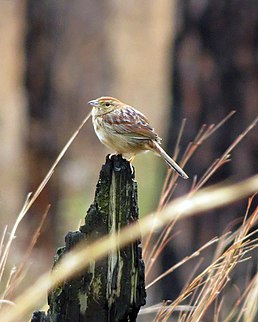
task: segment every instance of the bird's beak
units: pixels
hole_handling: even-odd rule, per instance
[[[98,99],[94,99],[96,100],[92,100],[87,103],[91,105],[97,107],[99,106],[99,102]]]

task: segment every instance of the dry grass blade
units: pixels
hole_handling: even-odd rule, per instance
[[[26,251],[25,255],[23,257],[19,266],[12,276],[12,277],[5,290],[3,294],[2,298],[8,297],[11,298],[12,294],[12,293],[18,286],[22,280],[24,276],[23,271],[25,266],[32,251],[40,235],[40,233],[50,208],[50,204],[44,213],[38,226],[32,238],[29,246]]]
[[[23,217],[23,213],[27,206],[29,202],[29,200],[30,194],[29,194],[22,209],[15,222],[6,245],[3,252],[1,256],[0,265],[0,280],[1,282],[2,278],[5,268],[6,263],[11,246],[12,243],[15,238],[16,231],[20,222],[21,221]]]
[[[185,166],[186,164],[192,156],[196,151],[199,146],[214,133],[228,120],[235,114],[235,111],[233,111],[230,113],[216,125],[213,124],[208,126],[205,124],[203,125],[197,134],[193,142],[189,143],[189,144],[182,158],[182,163],[181,161],[182,166]],[[167,178],[166,189],[163,189],[158,209],[161,209],[165,204],[168,199],[170,192],[172,188],[175,183],[178,176],[173,174],[170,170],[169,174],[170,174]],[[248,128],[247,132],[249,132],[251,129]]]
[[[202,138],[205,139],[206,139],[219,129],[222,125],[226,123],[236,112],[234,109],[233,111],[232,111],[223,119],[208,132],[210,133],[205,134],[207,135]]]
[[[179,145],[180,147],[180,142],[182,138],[184,129],[186,124],[186,119],[183,119],[179,131],[176,142],[174,151],[173,158],[173,159],[177,160],[176,159],[178,155],[180,150]]]
[[[243,321],[246,322],[254,322],[257,317],[258,311],[258,274],[257,272],[255,276],[253,279],[251,284],[251,288],[247,296],[243,306],[244,310],[242,311],[243,313]]]
[[[165,209],[163,209],[158,217],[153,214],[147,216],[139,221],[140,225],[132,225],[124,229],[119,235],[113,234],[106,237],[92,244],[85,247],[83,243],[78,245],[75,249],[66,255],[50,276],[49,274],[45,274],[40,277],[37,282],[19,296],[15,301],[16,305],[15,309],[2,310],[0,317],[0,321],[11,322],[15,322],[35,308],[41,300],[45,297],[48,290],[62,282],[62,281],[75,275],[80,271],[85,268],[93,261],[101,258],[118,247],[122,247],[136,239],[141,235],[145,236],[153,228],[153,218],[157,218],[154,224],[154,229],[159,229],[180,213],[184,217],[203,212],[232,202],[258,191],[258,175],[239,183],[222,187],[213,187],[199,191],[190,199],[185,200],[185,197],[179,198],[170,203]]]
[[[166,276],[170,274],[178,268],[184,264],[188,261],[195,257],[199,256],[200,254],[203,250],[217,242],[219,240],[218,238],[214,238],[202,246],[196,251],[190,255],[184,258],[179,262],[160,275],[150,283],[146,286],[146,290],[147,289],[152,286]]]
[[[182,165],[184,166],[190,158],[196,151],[199,146],[213,133],[221,127],[235,112],[234,110],[220,122],[216,126],[213,124],[209,126],[205,124],[201,127],[194,140],[194,141],[189,144],[186,150],[182,159]],[[156,253],[165,239],[158,238],[160,239],[155,243],[154,247],[151,246],[151,242],[153,235],[153,228],[148,235],[145,241],[143,249],[143,256],[145,260],[147,269],[146,276],[151,269],[156,260]],[[167,174],[162,190],[157,213],[166,205],[169,199],[176,188],[176,181],[178,177],[172,170],[168,170]],[[183,132],[185,126],[186,120],[184,119],[180,128],[179,135],[176,143],[175,152],[175,156],[179,149],[179,145]],[[168,235],[173,227],[167,227],[167,232],[163,235]]]
[[[173,236],[172,234],[171,236],[171,232],[180,214],[178,214],[178,217],[173,219],[173,221],[168,224],[163,230],[160,235],[157,241],[152,248],[152,249],[149,253],[148,257],[146,257],[145,261],[146,265],[145,276],[146,274],[146,278],[152,269],[158,257],[159,256],[166,245]],[[157,216],[158,214],[160,212],[157,212]]]
[[[171,234],[168,236],[166,236],[167,232],[166,229],[162,229],[164,230],[161,232],[159,237],[153,248],[153,252],[155,255],[153,259],[148,257],[148,261],[144,262],[146,263],[145,274],[147,278],[149,272],[151,271],[153,266],[159,255],[161,255],[162,252],[167,245],[178,233]],[[165,240],[162,244],[161,242],[164,238]]]
[[[150,232],[144,245],[144,250],[143,254],[145,259],[146,265],[146,275],[147,277],[156,261],[160,253],[161,249],[163,249],[167,243],[172,230],[175,224],[176,218],[173,222],[169,223],[153,246],[150,247],[153,234],[153,230]],[[232,151],[256,125],[258,118],[256,118],[234,141],[223,154],[220,158],[218,158],[204,174],[199,181],[194,184],[190,192],[190,195],[194,193],[202,187],[221,166],[230,161],[229,156]],[[190,157],[195,151],[198,146],[213,133],[223,125],[235,112],[233,110],[228,116],[221,121],[218,125],[214,126],[215,125],[208,126],[204,125],[200,130],[197,135],[193,143],[190,145],[188,153],[185,153],[185,157],[182,163],[184,164]],[[166,179],[164,187],[163,192],[158,209],[161,210],[167,202],[171,193],[175,189],[177,176],[170,177],[172,176],[170,171]]]
[[[156,321],[167,321],[177,306],[192,293],[194,292],[198,295],[194,295],[195,301],[193,304],[194,308],[189,314],[185,313],[180,317],[179,321],[190,322],[200,321],[204,315],[210,304],[216,300],[221,291],[229,281],[229,273],[232,271],[236,264],[242,262],[245,254],[258,246],[257,239],[251,239],[252,236],[257,233],[257,229],[250,233],[249,230],[256,224],[258,217],[258,206],[247,221],[247,216],[253,201],[254,195],[249,200],[245,216],[241,227],[235,232],[230,235],[229,233],[220,238],[220,242],[218,246],[217,256],[213,259],[212,264],[208,267],[191,282],[186,287],[180,295],[170,306],[170,310],[160,312],[156,318]],[[214,319],[218,318],[222,303],[221,303],[217,309]],[[233,313],[231,311],[230,316],[232,317]],[[251,307],[254,308],[255,304]],[[229,321],[228,317],[226,320]]]
[[[176,143],[175,148],[173,159],[176,160],[177,155],[179,152],[179,145],[182,137],[186,122],[186,119],[183,119],[177,139]],[[145,241],[143,249],[143,256],[145,259],[146,263],[146,267],[150,267],[149,266],[147,262],[151,263],[151,255],[146,258],[146,252],[152,238],[153,233],[153,229],[148,235]],[[167,192],[169,182],[173,171],[170,169],[168,169],[164,184],[163,185],[161,194],[161,198],[165,193],[166,190]],[[165,198],[163,202],[160,200],[158,207],[158,211],[162,210],[161,209],[165,204],[165,202],[164,204]],[[176,185],[175,184],[174,189],[170,189],[170,197],[176,187]]]
[[[33,194],[31,192],[28,196],[20,212],[17,217],[10,234],[5,247],[4,246],[4,241],[7,230],[7,226],[5,229],[1,239],[0,248],[0,282],[5,270],[6,263],[11,246],[16,234],[17,229],[20,223],[39,195],[46,185],[50,179],[56,167],[66,152],[79,133],[81,129],[91,116],[91,111],[85,118],[66,144],[60,153],[45,177],[37,189]],[[9,277],[8,284],[8,288],[12,286],[11,280],[12,282],[13,277],[17,276],[17,281],[21,279],[21,275],[19,269],[16,275],[14,271],[12,271]],[[2,296],[2,299],[5,295],[5,292]]]
[[[81,124],[73,134],[64,147],[53,164],[45,177],[37,189],[32,195],[29,201],[26,206],[21,213],[22,217],[25,215],[37,198],[41,192],[43,190],[53,174],[56,167],[61,160],[68,149],[75,139],[79,133],[81,129],[91,116],[91,111],[85,118],[82,122]]]
[[[0,300],[0,305],[5,304],[12,306],[15,306],[15,303],[8,300]]]
[[[165,312],[165,311],[169,310],[170,302],[172,301],[165,301],[167,302],[160,303],[144,308],[139,311],[139,315],[144,315],[157,312],[161,310]],[[195,307],[188,305],[180,305],[175,308],[175,311],[190,311]]]
[[[250,291],[253,284],[255,277],[249,284],[244,291],[242,295],[240,293],[239,297],[233,307],[229,313],[225,319],[224,317],[224,322],[228,322],[232,321],[233,317],[233,316],[237,316],[237,311],[239,311],[239,309],[240,305],[244,298],[246,298]],[[238,320],[240,319],[243,314],[245,306],[244,304],[243,307],[238,316]],[[256,273],[255,278],[258,274],[258,273]],[[251,322],[251,320],[249,321]]]
[[[229,281],[230,280],[229,275],[237,264],[242,261],[244,254],[258,246],[258,245],[253,243],[256,241],[249,240],[252,233],[248,234],[249,231],[257,221],[258,215],[258,207],[252,214],[248,220],[244,219],[243,223],[239,230],[235,234],[234,243],[222,253],[220,257],[213,261],[213,263],[203,272],[192,281],[182,295],[183,298],[193,291],[194,288],[202,286],[202,287],[194,304],[195,308],[187,317],[186,321],[196,322],[201,321],[210,305],[211,305]],[[175,306],[178,304],[178,300],[173,305]]]
[[[9,276],[7,280],[5,289],[2,295],[1,296],[1,300],[4,301],[5,299],[5,293],[7,288],[8,290],[10,283],[11,285],[11,281],[16,271],[16,267],[14,266],[11,270]],[[0,303],[0,310],[1,308],[1,301]]]
[[[47,174],[37,189],[33,194],[29,194],[21,211],[18,216],[10,234],[10,236],[4,251],[3,255],[1,256],[0,267],[0,280],[1,280],[5,266],[5,265],[12,242],[15,237],[16,231],[20,222],[31,207],[46,185],[50,179],[56,167],[72,143],[79,133],[81,129],[90,117],[91,115],[91,111],[85,118],[66,144],[51,167]]]
[[[2,258],[2,256],[4,248],[4,243],[6,236],[8,226],[6,225],[4,228],[0,243],[0,258]]]
[[[211,168],[209,168],[209,172],[208,170],[199,181],[195,187],[195,191],[201,188],[208,180],[220,167],[230,160],[229,160],[230,154],[232,151],[244,138],[256,125],[258,121],[258,118],[256,118],[234,141],[226,150],[220,158],[215,161]]]

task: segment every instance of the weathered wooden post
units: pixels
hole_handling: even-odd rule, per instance
[[[49,307],[47,314],[39,311],[34,313],[31,322],[120,322],[124,321],[129,322],[135,321],[140,307],[145,304],[146,297],[144,275],[144,265],[141,252],[140,239],[133,243],[123,248],[110,253],[107,257],[91,265],[87,270],[71,280],[65,282],[49,293],[48,301]],[[124,227],[138,220],[137,191],[137,186],[130,163],[119,156],[107,157],[105,165],[103,165],[97,185],[94,202],[90,207],[85,218],[85,223],[78,231],[68,233],[65,240],[66,245],[57,251],[55,263],[59,261],[60,257],[68,251],[81,240],[92,241],[111,233],[117,232]]]

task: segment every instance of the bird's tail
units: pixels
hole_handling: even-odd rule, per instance
[[[182,178],[186,179],[190,178],[188,176],[174,160],[169,156],[157,142],[153,141],[152,141],[154,145],[154,149],[153,150],[157,153],[163,158],[170,168],[171,168],[177,172]]]

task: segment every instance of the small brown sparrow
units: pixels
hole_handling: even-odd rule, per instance
[[[89,101],[88,103],[93,106],[92,113],[92,120],[95,132],[102,143],[108,147],[116,151],[117,154],[121,154],[128,159],[129,158],[133,158],[138,153],[150,150],[162,157],[169,166],[179,174],[182,178],[187,179],[187,175],[175,161],[160,147],[161,139],[150,125],[146,117],[140,112],[134,108],[128,105],[123,103],[117,99],[112,97],[101,97],[97,99]]]

